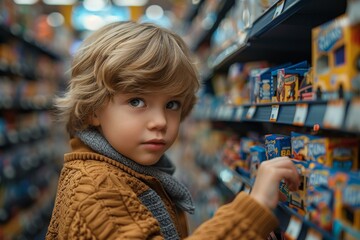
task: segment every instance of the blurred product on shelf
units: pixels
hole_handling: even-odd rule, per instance
[[[309,71],[309,67],[307,61],[304,61],[299,63],[289,66],[285,68],[277,69],[271,72],[271,79],[270,83],[272,92],[271,93],[272,98],[271,102],[281,102],[298,101],[300,97],[299,96],[299,87],[304,79],[305,74]]]
[[[306,155],[302,157],[291,155],[297,151],[292,151],[292,147],[308,146],[307,153],[311,152],[313,157],[315,149],[324,149],[327,156],[331,156],[334,149],[312,145],[311,141],[320,139],[325,140],[324,144],[332,139],[318,136],[304,138],[305,134],[292,133],[292,137],[280,134],[270,134],[264,135],[262,140],[255,135],[251,137],[238,135],[229,131],[212,129],[211,125],[207,125],[208,129],[202,127],[200,131],[191,137],[190,141],[196,142],[198,135],[203,135],[206,131],[207,140],[201,140],[210,143],[212,134],[221,135],[218,142],[217,153],[212,150],[210,154],[203,148],[196,148],[196,162],[220,180],[235,194],[239,191],[246,191],[247,186],[251,186],[256,176],[257,166],[262,162],[277,156],[290,156],[294,159],[294,163],[300,173],[301,179],[300,185],[296,191],[289,191],[285,181],[279,185],[280,203],[287,207],[290,214],[297,214],[302,217],[304,222],[310,226],[321,229],[335,236],[351,233],[352,237],[360,233],[357,221],[360,204],[360,181],[358,169],[354,169],[350,172],[346,169],[335,166],[326,166],[324,162],[313,159]],[[344,143],[337,149],[353,154],[347,158],[358,159],[357,153],[359,138],[350,139],[345,138],[335,140],[336,143]],[[218,170],[213,166],[220,166],[236,170],[228,173],[225,177],[225,170]],[[211,163],[199,159],[212,158]],[[250,161],[250,169],[243,162]],[[352,150],[347,152],[345,148]],[[195,124],[205,124],[200,122]],[[212,183],[218,185],[222,183]]]
[[[278,99],[272,97],[277,96],[277,91],[278,87],[277,84],[277,79],[275,76],[273,79],[273,72],[277,72],[277,70],[285,68],[290,66],[292,64],[290,63],[285,63],[285,64],[274,66],[263,72],[261,72],[260,76],[259,87],[254,87],[259,89],[259,102],[262,103],[268,103],[273,101]],[[284,83],[282,84],[279,80],[279,85],[285,85]],[[279,96],[283,93],[279,92]],[[284,89],[284,95],[285,93],[285,87]]]
[[[203,38],[207,31],[209,31],[214,25],[218,17],[218,10],[221,5],[222,1],[218,0],[207,0],[209,1],[204,1],[204,3],[200,5],[198,12],[194,19],[192,20],[191,25],[187,30],[183,37],[185,41],[190,46],[196,47],[198,46],[194,46],[197,44],[198,38]]]
[[[239,105],[246,104],[250,102],[251,82],[251,74],[258,69],[262,69],[268,66],[268,63],[264,61],[260,61],[256,62],[250,62],[243,64],[239,63],[235,63],[230,66],[227,74],[217,74],[213,76],[212,81],[213,86],[215,95],[225,100],[225,104],[226,103],[233,105]]]
[[[211,62],[219,62],[227,55],[232,53],[235,49],[240,47],[245,44],[248,36],[248,32],[251,28],[254,22],[266,11],[274,4],[278,1],[276,0],[241,0],[237,1],[229,1],[234,3],[225,15],[212,35],[210,41],[210,45],[211,51],[210,58]],[[214,63],[209,63],[212,65]]]
[[[266,158],[269,159],[282,156],[291,156],[291,140],[290,136],[283,135],[279,134],[267,134],[269,135],[265,135],[265,140]]]
[[[359,138],[340,138],[317,136],[307,134],[303,134],[292,132],[291,135],[291,139],[292,153],[294,158],[300,160],[312,161],[317,162],[325,166],[340,170],[351,171],[349,170],[359,171],[359,166],[358,162],[359,156],[358,150],[359,144]]]
[[[279,185],[280,200],[276,212],[280,222],[280,237],[286,239],[360,239],[360,185],[359,170],[360,122],[358,117],[360,108],[359,91],[359,13],[360,0],[340,1],[316,1],[290,0],[271,3],[270,7],[252,20],[248,14],[251,8],[248,4],[256,1],[236,1],[219,24],[211,38],[210,44],[204,40],[198,49],[208,54],[203,55],[207,74],[203,76],[205,86],[199,100],[199,107],[195,108],[193,115],[196,124],[208,123],[207,135],[212,131],[216,132],[223,131],[223,148],[217,148],[217,153],[208,156],[215,169],[203,162],[203,168],[214,174],[235,194],[241,191],[250,191],[260,162],[279,156],[291,156],[301,176],[301,183],[296,191],[291,191],[284,180]],[[252,67],[246,69],[246,65],[257,62],[265,64]],[[255,130],[257,134],[251,136],[247,133]],[[318,18],[322,12],[326,13],[323,18]],[[328,5],[328,10],[324,10],[324,5]]]
[[[67,43],[50,46],[54,43],[54,33],[45,22],[44,16],[40,14],[41,9],[16,4],[12,1],[6,0],[0,2],[0,171],[0,239],[6,240],[15,239],[43,239],[51,216],[62,154],[66,147],[63,132],[53,125],[52,100],[64,79],[62,54],[66,53]]]
[[[252,184],[254,183],[257,175],[257,171],[260,165],[263,161],[267,160],[266,155],[266,151],[264,146],[260,145],[255,145],[250,148],[250,180]]]
[[[313,29],[312,34],[312,40],[313,44],[312,51],[312,63],[314,70],[314,89],[316,98],[325,100],[334,99],[350,99],[354,96],[359,96],[360,92],[360,58],[360,23],[355,24],[351,24],[348,15],[342,15]]]
[[[227,80],[229,83],[229,98],[232,104],[239,105],[246,104],[250,102],[250,82],[249,80],[251,72],[255,69],[263,68],[268,66],[267,62],[260,61],[258,62],[249,62],[244,64],[236,63],[232,64],[229,68],[229,71],[227,76]]]
[[[302,81],[300,83],[298,93],[298,97],[300,101],[309,101],[314,99],[313,86],[313,69],[311,66],[308,71],[304,73],[304,77]]]

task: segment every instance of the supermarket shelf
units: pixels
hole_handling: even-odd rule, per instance
[[[198,13],[203,4],[204,4],[205,0],[201,0],[196,4],[191,4],[190,8],[187,10],[187,14],[184,21],[187,23],[191,24],[191,23],[194,19]]]
[[[0,184],[1,191],[0,216],[0,239],[44,239],[52,211],[60,167],[58,161],[61,157],[62,136],[60,130],[53,126],[51,122],[52,99],[61,77],[61,67],[67,55],[64,51],[59,50],[51,45],[39,40],[22,22],[34,23],[27,18],[32,16],[25,13],[24,8],[8,1],[0,16],[0,43],[1,47],[0,68]],[[35,13],[42,7],[36,6]]]
[[[310,60],[311,52],[311,32],[312,28],[321,24],[331,19],[344,13],[346,9],[346,1],[310,0],[285,0],[284,6],[280,15],[274,17],[277,7],[276,3],[253,23],[253,26],[249,29],[247,42],[241,45],[236,49],[229,51],[225,48],[224,52],[228,51],[228,54],[222,54],[221,59],[215,60],[212,67],[214,72],[226,71],[231,64],[235,62],[245,62],[261,60],[267,60],[274,63],[279,63],[286,62],[290,60],[296,62],[304,60]]]
[[[30,68],[25,69],[26,66],[20,66],[20,64],[13,66],[11,66],[0,61],[0,75],[14,76],[18,76],[23,78],[31,80],[35,80],[36,78],[36,74],[34,71],[34,69],[30,69]]]
[[[333,236],[313,223],[307,220],[302,216],[297,213],[283,204],[279,203],[274,212],[278,219],[280,224],[280,228],[292,239],[302,240],[307,238],[309,234],[315,234],[321,238],[315,238],[313,239],[335,240]],[[235,171],[219,163],[214,169],[219,178],[233,193],[235,195],[240,191],[251,190],[252,185],[250,180],[246,177],[241,175]],[[250,187],[250,189],[245,187]]]
[[[37,140],[43,139],[43,138],[47,137],[50,133],[50,127],[43,126],[39,125],[35,126],[34,126],[26,128],[13,130],[6,130],[2,132],[0,132],[0,149],[5,149],[11,146],[22,143],[29,144]]]
[[[250,179],[249,179],[245,176],[239,175],[241,174],[236,173],[236,171],[224,166],[224,165],[220,164],[216,164],[213,169],[213,170],[217,176],[232,193],[236,195],[239,192],[248,187],[250,188],[252,185]]]
[[[335,240],[333,236],[313,223],[307,220],[302,216],[297,213],[283,204],[279,203],[277,207],[275,208],[274,213],[280,221],[280,227],[285,233],[289,235],[290,239],[296,239],[298,240],[307,239],[309,234],[314,234],[320,238],[316,239],[331,240]],[[218,177],[229,189],[235,195],[241,191],[246,191],[247,187],[252,186],[251,181],[247,178],[243,176],[231,169],[223,165],[219,164],[214,168],[214,170]]]
[[[326,101],[288,102],[261,104],[252,104],[237,106],[225,105],[220,101],[214,100],[206,106],[202,105],[198,106],[194,113],[194,117],[198,119],[205,119],[215,121],[246,122],[265,122],[269,123],[284,124],[303,127],[308,127],[313,128],[316,124],[321,129],[331,130],[351,133],[352,134],[360,134],[360,123],[355,119],[357,118],[360,106],[358,103],[359,100],[347,101],[343,100],[337,101]]]
[[[53,105],[53,100],[51,99],[42,99],[41,101],[34,99],[18,100],[14,100],[10,98],[6,98],[0,97],[0,110],[17,110],[18,112],[37,111],[47,111],[52,109]]]
[[[201,36],[197,38],[196,38],[195,42],[190,47],[192,51],[196,51],[202,44],[209,41],[212,35],[217,28],[221,21],[225,16],[226,14],[231,8],[234,5],[235,1],[236,0],[226,0],[220,2],[218,10],[216,14],[217,16],[216,20],[210,29],[205,31],[199,35]]]
[[[283,204],[279,203],[277,207],[274,212],[279,220],[280,228],[287,234],[285,235],[290,235],[290,239],[296,239],[300,240],[304,239],[308,239],[308,235],[312,234],[316,234],[319,238],[309,238],[312,239],[335,240],[335,238],[329,233],[317,226],[313,223],[305,219],[300,215],[294,211]]]
[[[313,28],[346,12],[346,1],[328,0],[284,0],[284,4],[280,14],[274,17],[277,7],[276,3],[255,21],[247,33],[246,40],[240,43],[235,43],[218,54],[210,56],[212,63],[201,76],[206,88],[204,93],[214,95],[210,80],[218,73],[227,73],[231,64],[236,62],[267,61],[273,64],[281,64],[285,62],[300,62],[306,60],[311,63],[311,32]],[[246,104],[237,106],[229,105],[227,99],[217,98],[208,98],[204,97],[194,110],[193,118],[213,122],[211,127],[225,129],[229,127],[236,129],[243,128],[247,131],[250,125],[257,127],[264,125],[272,129],[283,128],[287,131],[298,126],[300,130],[315,133],[309,129],[319,128],[332,136],[339,134],[343,136],[350,135],[360,136],[360,99],[323,101],[310,101]],[[279,220],[281,228],[290,239],[319,239],[332,240],[341,238],[322,229],[285,205],[279,203],[274,212]],[[236,195],[246,185],[252,184],[250,180],[242,175],[242,171],[234,170],[224,165],[217,167],[215,172],[220,180]],[[345,230],[355,236],[354,239],[359,239],[359,233],[351,233],[351,228]]]
[[[34,49],[54,59],[55,60],[61,60],[62,58],[61,56],[53,51],[43,44],[37,41],[31,37],[27,35],[23,34],[15,29],[14,28],[12,29],[7,26],[3,24],[0,24],[0,39],[7,38],[14,38],[20,41],[32,49]]]

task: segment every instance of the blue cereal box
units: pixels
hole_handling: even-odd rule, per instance
[[[272,92],[273,96],[273,102],[280,102],[297,101],[299,97],[298,92],[299,86],[302,81],[304,77],[305,73],[307,73],[309,69],[309,65],[306,60],[301,62],[281,69],[276,70],[271,73],[272,77],[271,78],[271,85],[274,85],[274,92]]]
[[[306,212],[306,206],[308,179],[308,169],[309,163],[310,162],[293,160],[294,164],[298,171],[300,178],[300,183],[296,191],[289,191],[289,207],[300,214],[300,215],[305,216]]]
[[[267,160],[266,158],[265,147],[260,145],[255,145],[250,148],[250,180],[253,184],[254,183],[259,166],[263,161]]]
[[[309,142],[315,139],[319,139],[321,137],[316,136],[299,133],[295,132],[291,132],[291,142],[292,158],[293,158],[297,160],[303,160],[307,161],[311,160],[309,156]]]
[[[309,163],[308,172],[309,179],[308,182],[308,187],[309,189],[313,188],[317,186],[328,187],[329,185],[329,180],[332,175],[336,171],[323,165],[316,162],[311,162]]]
[[[297,160],[306,160],[308,154],[307,153],[307,149],[309,140],[309,136],[308,135],[294,132],[291,132],[291,141],[292,157]]]
[[[265,103],[273,101],[272,100],[272,98],[275,92],[276,85],[273,83],[271,73],[276,70],[290,66],[291,63],[287,63],[285,64],[269,68],[265,71],[264,71],[260,74],[259,93],[259,99],[261,103]]]
[[[350,173],[344,173],[338,172],[337,176],[334,177],[333,187],[335,192],[334,207],[334,214],[333,233],[336,239],[360,239],[360,181],[359,177],[354,174]],[[339,182],[343,183],[339,186]]]
[[[285,156],[291,156],[291,137],[289,136],[277,134],[269,134],[265,136],[265,141],[266,155],[267,159],[271,159],[276,157]]]
[[[309,160],[314,161],[339,170],[343,170],[347,171],[352,170],[358,170],[358,138],[337,138],[321,137],[313,138],[309,141],[308,146],[308,156]]]
[[[335,170],[327,167],[321,164],[314,162],[310,162],[308,169],[308,176],[309,174],[306,206],[308,216],[310,220],[320,227],[330,232],[332,230],[333,216],[334,210],[333,206],[334,198],[334,192],[329,186],[329,180],[336,172]]]
[[[264,72],[268,70],[268,68],[261,68],[259,69],[253,69],[250,73],[249,79],[250,85],[250,103],[259,103],[260,101],[260,92],[261,74]]]
[[[332,190],[324,186],[317,186],[312,189],[308,190],[307,195],[306,209],[309,220],[314,223],[321,228],[331,233],[333,221],[333,205],[334,195]]]
[[[240,168],[241,166],[244,170],[249,171],[250,169],[250,148],[258,143],[257,142],[257,141],[251,138],[247,137],[243,137],[242,139],[241,137],[240,144],[239,155],[242,162]]]

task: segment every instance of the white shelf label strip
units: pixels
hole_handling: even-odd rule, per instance
[[[296,107],[294,117],[293,123],[294,125],[303,126],[305,123],[307,117],[308,109],[308,104],[297,104]]]
[[[326,110],[324,117],[323,124],[326,128],[341,128],[344,120],[345,114],[345,101],[341,100],[337,100],[333,101],[329,101],[327,105]]]

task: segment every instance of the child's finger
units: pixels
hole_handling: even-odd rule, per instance
[[[280,180],[284,179],[288,182],[297,186],[299,182],[299,175],[297,170],[294,164],[291,160],[283,159],[273,159],[275,160],[271,160],[263,162],[263,164],[264,164],[262,169],[258,169],[261,171],[264,171],[264,174],[269,173],[276,175],[276,178]]]
[[[280,179],[284,179],[284,180],[292,183],[296,183],[299,179],[299,176],[297,172],[292,169],[286,168],[279,168],[276,170],[279,177]]]
[[[260,166],[260,168],[266,169],[266,171],[272,170],[276,171],[281,168],[290,169],[295,172],[297,172],[296,168],[294,164],[289,158],[285,157],[286,158],[278,158],[262,162]]]

